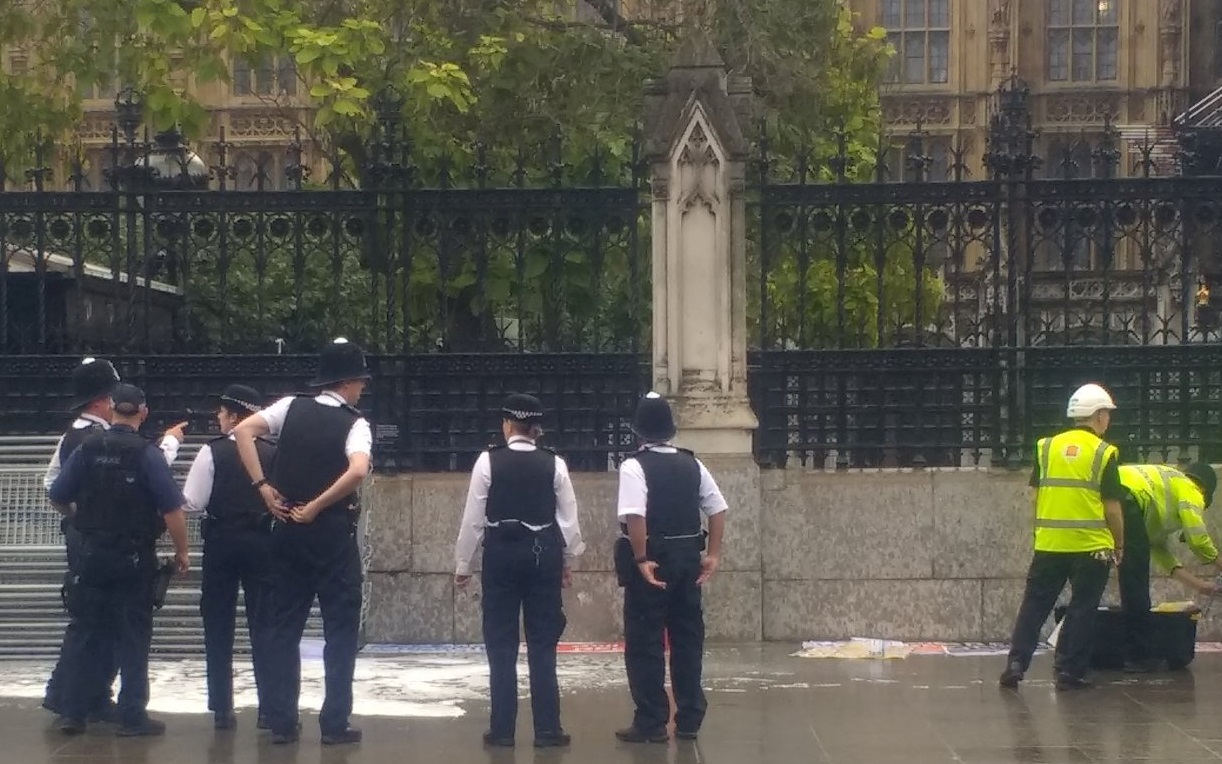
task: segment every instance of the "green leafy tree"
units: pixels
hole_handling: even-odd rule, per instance
[[[31,67],[0,77],[0,90],[20,106],[0,113],[0,154],[17,167],[36,139],[64,135],[79,113],[80,86],[112,78],[145,94],[148,123],[155,129],[178,123],[190,137],[202,137],[206,114],[190,92],[177,85],[176,72],[189,70],[197,83],[229,79],[235,58],[253,63],[271,56],[290,56],[316,110],[303,126],[317,145],[338,158],[351,183],[368,186],[374,180],[365,173],[380,138],[379,118],[396,117],[410,143],[415,183],[429,185],[625,184],[633,177],[634,139],[645,79],[661,75],[685,30],[698,25],[713,37],[732,71],[753,78],[762,122],[767,125],[773,178],[787,178],[802,162],[828,176],[827,162],[844,139],[850,179],[865,174],[879,127],[877,85],[889,53],[882,30],[859,31],[840,0],[642,0],[629,18],[608,0],[487,0],[140,0],[104,4],[98,0],[23,0],[0,9],[0,46],[31,50]],[[422,326],[394,327],[400,336],[418,331],[468,338],[503,334],[506,316],[530,327],[553,349],[609,325],[623,336],[647,337],[647,312],[627,309],[648,294],[647,268],[634,261],[649,233],[644,217],[540,211],[523,241],[488,245],[487,237],[458,237],[424,257],[357,256],[367,281],[408,285],[386,293]],[[256,283],[279,267],[291,285],[304,271],[290,262],[243,265],[230,281]],[[403,216],[390,220],[391,239],[457,221]],[[237,302],[244,293],[234,286],[231,309],[259,318],[261,307]],[[495,232],[498,221],[470,215],[465,223]],[[293,105],[268,96],[268,103],[296,116]],[[360,250],[392,249],[398,242],[388,240]],[[782,289],[784,275],[778,271],[768,289]],[[869,301],[854,280],[852,300]],[[904,273],[890,268],[900,295]],[[822,305],[827,291],[812,293]]]

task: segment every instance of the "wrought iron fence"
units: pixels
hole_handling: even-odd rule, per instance
[[[1097,380],[1113,390],[1120,406],[1112,434],[1127,460],[1222,459],[1216,423],[1222,422],[1218,307],[1210,289],[1222,280],[1222,178],[1213,167],[1194,166],[1194,144],[1157,129],[1120,133],[1108,119],[1094,136],[1059,136],[1043,142],[1047,156],[1039,157],[1023,84],[1014,78],[997,93],[981,167],[969,167],[964,143],[946,146],[935,177],[928,136],[919,126],[898,148],[908,161],[899,168],[885,142],[875,152],[852,152],[843,134],[833,155],[818,161],[804,153],[780,160],[768,153],[767,128],[763,129],[752,197],[748,253],[752,330],[750,394],[762,424],[755,440],[760,463],[835,467],[1016,466],[1030,462],[1033,440],[1063,425],[1065,400],[1075,385]]]
[[[92,184],[79,153],[69,168],[67,183],[55,183],[41,156],[22,190],[7,190],[0,167],[0,353],[95,352],[313,352],[328,338],[342,333],[379,352],[638,351],[648,328],[648,240],[641,165],[635,153],[583,152],[557,143],[540,147],[470,145],[453,157],[412,158],[406,139],[383,134],[357,157],[334,153],[327,176],[311,184],[300,140],[287,147],[286,178],[274,183],[262,167],[240,173],[226,139],[200,148],[213,164],[186,150],[174,134],[139,141],[130,125],[114,134],[103,185]]]
[[[376,355],[368,357],[373,379],[360,405],[374,428],[374,458],[377,469],[393,471],[469,471],[478,453],[500,437],[499,401],[511,390],[538,394],[546,409],[544,444],[556,449],[574,470],[605,471],[634,446],[629,424],[637,399],[648,390],[650,375],[646,357],[632,353],[568,354],[504,353],[500,354],[435,353],[412,355]],[[189,433],[200,434],[215,430],[213,397],[232,381],[253,385],[269,398],[300,391],[314,370],[315,358],[301,355],[190,355],[114,356],[121,377],[145,388],[151,412],[147,427],[151,433],[184,419],[190,422]],[[8,356],[0,366],[0,433],[33,434],[62,431],[72,418],[67,412],[70,394],[69,371],[80,359],[61,356]]]

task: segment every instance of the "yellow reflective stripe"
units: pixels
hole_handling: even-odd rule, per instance
[[[1091,471],[1091,476],[1094,486],[1101,486],[1102,478],[1102,470],[1105,456],[1109,448],[1109,444],[1101,440],[1096,450],[1092,464]]]
[[[1180,501],[1178,505],[1179,509],[1183,510],[1186,509],[1193,510],[1195,511],[1199,509],[1199,505],[1197,503],[1190,501]]]
[[[1047,487],[1088,489],[1093,489],[1097,488],[1097,484],[1089,480],[1083,480],[1068,478],[1042,478],[1037,485],[1042,488]]]
[[[1200,525],[1198,526],[1186,526],[1182,529],[1185,536],[1191,538],[1208,537],[1208,532],[1205,526]]]
[[[1037,518],[1035,523],[1036,527],[1051,528],[1078,529],[1103,529],[1107,528],[1107,524],[1105,520],[1061,520],[1055,519]]]

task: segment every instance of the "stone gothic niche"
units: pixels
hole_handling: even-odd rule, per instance
[[[995,0],[988,28],[988,36],[990,48],[991,76],[995,86],[1000,83],[1008,76],[1010,68],[1011,6],[1009,0]]]
[[[709,139],[703,122],[697,121],[693,126],[678,158],[678,176],[681,193],[679,204],[681,212],[687,213],[692,205],[699,203],[703,204],[711,214],[716,214],[720,198],[717,186],[721,163]]]
[[[676,145],[672,174],[676,211],[679,219],[676,264],[684,296],[678,318],[686,341],[679,352],[681,361],[680,389],[719,389],[724,379],[723,347],[720,338],[725,331],[726,291],[729,264],[726,248],[728,215],[722,183],[724,163],[721,150],[700,101],[693,101],[686,133]]]
[[[1182,55],[1182,0],[1159,0],[1159,26],[1161,69],[1161,83],[1163,87],[1173,87],[1179,84],[1180,66],[1180,59]]]

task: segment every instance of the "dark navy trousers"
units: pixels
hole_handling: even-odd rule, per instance
[[[74,568],[80,575],[80,583],[72,588],[67,604],[73,627],[66,635],[62,653],[62,715],[83,721],[105,687],[98,686],[108,678],[94,665],[99,645],[114,646],[121,677],[121,687],[118,699],[119,721],[136,726],[144,721],[149,697],[148,661],[151,647],[157,564],[154,547],[150,546],[136,553],[111,551],[104,546],[88,554],[96,562],[83,562]],[[123,571],[121,575],[92,575],[92,569],[102,567]]]
[[[558,682],[556,672],[557,645],[566,625],[562,598],[563,560],[563,540],[554,526],[537,534],[518,527],[508,531],[489,527],[485,538],[481,576],[483,592],[483,631],[490,672],[491,717],[490,732],[495,737],[514,737],[518,702],[517,669],[520,615],[524,627],[527,649],[532,717],[536,737],[561,733]]]
[[[701,728],[708,705],[701,684],[703,649],[705,633],[701,588],[695,584],[701,570],[701,552],[699,540],[650,541],[650,558],[658,563],[657,577],[668,585],[665,589],[656,588],[646,582],[631,559],[630,549],[627,562],[616,560],[624,586],[625,669],[635,708],[633,727],[652,734],[664,730],[670,718],[670,704],[665,691],[665,656],[664,633],[669,633],[671,682],[676,706],[675,724],[678,731],[695,733]]]
[[[267,623],[262,610],[269,591],[271,566],[271,534],[265,530],[224,527],[209,519],[205,530],[200,608],[204,628],[209,709],[220,714],[233,711],[233,657],[238,589],[242,589],[259,705],[263,710],[267,685],[266,670]]]
[[[84,648],[89,656],[85,670],[90,675],[83,680],[98,687],[98,694],[89,704],[89,711],[99,711],[108,707],[112,699],[114,682],[118,674],[117,643],[112,634],[98,634],[91,640],[86,640]],[[80,623],[70,619],[66,629],[59,657],[47,684],[43,706],[57,713],[63,713],[65,689],[70,680],[64,669],[64,645],[70,643],[80,645],[83,640],[77,632],[82,628]],[[61,529],[65,536],[65,548],[68,567],[71,572],[79,557],[83,538],[73,525],[71,519],[65,518],[61,523]]]
[[[322,616],[324,633],[325,695],[318,722],[324,735],[342,732],[348,727],[353,704],[352,689],[359,638],[363,577],[354,516],[345,510],[327,510],[309,524],[276,523],[272,532],[272,582],[268,598],[267,658],[265,676],[268,686],[264,691],[265,717],[274,733],[289,733],[297,730],[300,687],[300,644],[312,604],[317,596]]]

